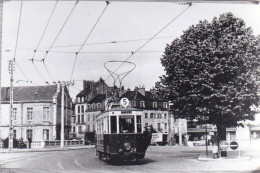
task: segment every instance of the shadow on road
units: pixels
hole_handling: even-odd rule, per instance
[[[126,166],[141,165],[145,165],[156,161],[152,160],[153,159],[141,159],[143,160],[133,161],[126,161],[122,160],[112,161],[107,162],[109,161],[105,162],[110,165],[119,166]]]

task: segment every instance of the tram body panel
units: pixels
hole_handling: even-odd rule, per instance
[[[147,134],[100,134],[98,135],[97,136],[97,152],[107,155],[111,157],[125,159],[134,158],[143,159],[145,155],[146,150],[150,142],[149,138]]]
[[[97,155],[102,159],[109,159],[107,160],[120,159],[126,160],[135,159],[143,159],[145,155],[146,150],[149,145],[151,141],[151,134],[147,131],[143,131],[142,116],[142,112],[143,111],[131,108],[126,109],[118,108],[116,109],[109,110],[97,116],[96,126],[97,130],[96,140],[97,138],[96,147]]]

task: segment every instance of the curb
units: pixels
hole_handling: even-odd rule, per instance
[[[76,150],[91,148],[93,148],[96,146],[92,145],[90,146],[89,144],[88,146],[72,147],[70,147],[66,148],[66,147],[62,149],[63,148],[51,148],[35,149],[14,149],[10,151],[7,149],[0,149],[0,153],[17,153],[32,152],[44,152],[57,151],[61,151]]]
[[[227,161],[229,160],[234,161],[234,160],[238,161],[242,160],[241,161],[249,160],[252,158],[248,156],[233,157],[229,158],[221,157],[217,159],[213,159],[212,156],[206,156],[205,152],[203,152],[199,155],[198,160],[201,161]]]

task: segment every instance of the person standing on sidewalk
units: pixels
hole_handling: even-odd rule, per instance
[[[28,138],[29,148],[31,148],[32,139],[29,137]]]
[[[214,135],[212,136],[211,136],[212,150],[213,154],[213,158],[216,159],[219,157],[218,151],[218,147],[219,139],[216,133],[214,131]]]

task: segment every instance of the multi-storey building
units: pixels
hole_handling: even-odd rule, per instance
[[[22,138],[25,142],[29,136],[33,141],[46,140],[59,140],[61,131],[61,89],[59,85],[51,85],[47,86],[28,86],[14,87],[13,117],[13,121],[14,131],[13,129],[14,138],[18,139]],[[0,128],[0,138],[3,139],[7,138],[9,136],[10,114],[10,87],[1,87],[1,101]],[[65,139],[69,139],[70,120],[73,113],[72,106],[72,101],[70,97],[69,92],[65,86],[64,93],[64,115],[65,135]]]
[[[112,98],[118,98],[118,100],[124,97],[128,98],[130,102],[130,107],[136,108],[142,110],[143,114],[143,126],[147,126],[151,125],[159,132],[167,133],[169,129],[169,105],[168,100],[161,98],[158,93],[153,90],[149,91],[145,91],[145,87],[136,87],[134,91],[126,90],[125,91],[123,87],[119,92],[119,89],[115,87],[108,87],[105,83],[101,78],[98,82],[90,81],[83,81],[83,90],[76,97],[75,111],[76,121],[76,133],[78,137],[83,137],[85,132],[95,132],[96,129],[95,124],[95,117],[102,112],[105,111],[108,103],[108,100]],[[71,128],[71,133],[73,130]]]

